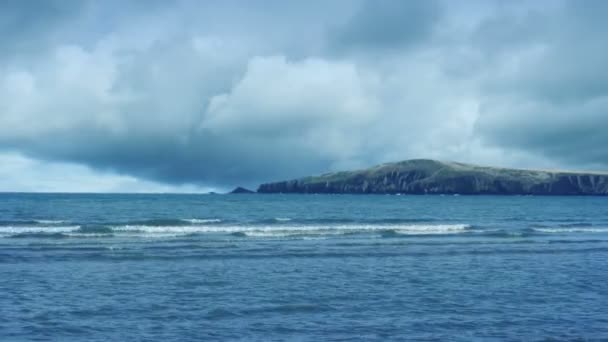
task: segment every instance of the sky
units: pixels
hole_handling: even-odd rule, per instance
[[[312,0],[308,1],[248,0],[171,1],[149,0],[47,0],[39,1],[5,0],[0,3],[0,143],[0,191],[119,192],[192,192],[223,191],[239,185],[255,188],[260,183],[415,158],[428,158],[507,167],[608,170],[608,11],[608,1],[500,0]]]

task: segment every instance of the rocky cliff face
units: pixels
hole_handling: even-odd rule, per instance
[[[324,174],[320,176],[263,184],[258,189],[258,193],[339,193],[362,194],[455,194],[558,195],[608,195],[608,173],[559,172],[511,169],[484,167],[460,163],[429,160],[409,160],[404,162],[384,164],[365,170]]]

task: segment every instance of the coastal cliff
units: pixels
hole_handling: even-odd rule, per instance
[[[263,184],[259,186],[257,193],[336,193],[359,194],[492,194],[517,195],[608,195],[608,173],[530,170],[512,169],[478,166],[469,164],[422,159],[383,164],[363,170],[328,173],[323,175]]]

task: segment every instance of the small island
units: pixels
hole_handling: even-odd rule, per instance
[[[238,186],[240,187],[237,187],[228,194],[250,194],[255,193],[255,192],[246,188],[242,187]]]
[[[259,186],[257,193],[371,194],[452,194],[475,195],[487,194],[496,195],[592,195],[603,196],[608,195],[608,172],[586,172],[531,170],[487,167],[455,162],[447,162],[425,159],[415,159],[400,162],[383,164],[364,170],[337,172],[291,180],[263,184]]]

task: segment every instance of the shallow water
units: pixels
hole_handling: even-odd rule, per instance
[[[38,340],[87,341],[128,340],[461,340],[608,340],[608,198],[588,197],[396,196],[292,195],[120,195],[0,194],[0,341]]]

